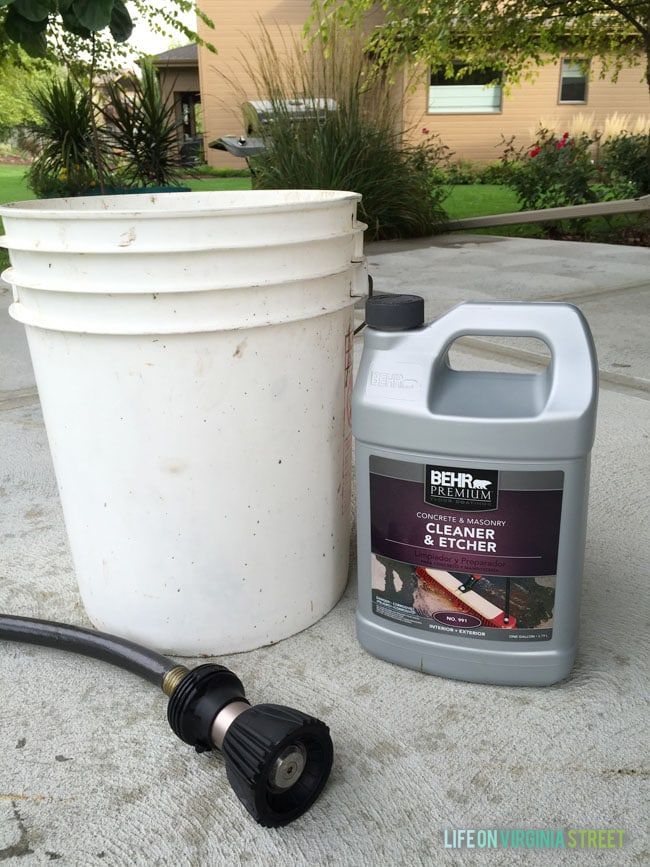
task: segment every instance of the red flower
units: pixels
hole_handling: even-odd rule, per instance
[[[532,158],[536,157],[541,151],[541,147],[539,146],[534,146],[529,153],[529,156]]]
[[[422,134],[427,135],[431,132],[430,131],[428,128],[424,127],[421,129]]]
[[[562,139],[566,141],[569,137],[569,132],[564,132]]]
[[[563,139],[556,142],[556,149],[563,149],[566,143],[566,141],[567,140]]]

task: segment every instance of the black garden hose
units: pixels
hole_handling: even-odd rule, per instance
[[[333,750],[328,727],[318,719],[291,708],[272,704],[262,704],[251,707],[239,678],[227,668],[214,664],[204,664],[190,670],[163,655],[120,637],[72,625],[0,613],[0,640],[15,641],[70,651],[110,663],[129,671],[160,687],[169,698],[167,713],[169,725],[177,736],[200,752],[218,750],[223,754],[228,780],[241,802],[259,824],[274,827],[287,824],[307,811],[325,786],[332,766]]]
[[[160,654],[122,638],[90,629],[57,622],[10,615],[0,613],[0,640],[14,641],[50,647],[88,656],[120,667],[137,675],[162,688],[162,684],[166,673],[177,666],[174,661]]]

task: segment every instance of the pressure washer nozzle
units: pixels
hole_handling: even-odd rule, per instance
[[[288,824],[308,810],[323,790],[329,776],[333,759],[333,749],[328,727],[321,721],[294,709],[274,704],[261,704],[250,708],[236,717],[225,736],[222,749],[225,758],[227,775],[233,789],[248,811],[258,823],[267,827],[275,827]]]
[[[206,664],[189,671],[176,683],[168,704],[168,720],[175,733],[199,752],[217,749],[224,755],[227,777],[234,791],[248,811],[258,823],[267,827],[286,825],[308,810],[324,788],[330,773],[333,757],[333,749],[328,727],[318,719],[291,708],[273,704],[249,705],[241,682],[229,669],[218,665]]]

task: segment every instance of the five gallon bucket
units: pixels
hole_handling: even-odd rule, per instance
[[[25,324],[82,600],[94,625],[176,654],[219,654],[247,650],[282,639],[312,624],[335,605],[347,581],[349,539],[351,342],[353,291],[362,278],[361,247],[363,225],[355,221],[358,194],[332,191],[255,191],[97,197],[18,203],[1,208],[12,266],[3,276],[15,287],[11,316]]]

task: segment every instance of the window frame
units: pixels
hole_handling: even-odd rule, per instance
[[[562,99],[563,73],[565,62],[570,63],[581,63],[583,58],[573,58],[568,55],[564,55],[560,58],[559,69],[559,76],[557,100],[557,105],[587,105],[589,96],[590,72],[590,63],[588,66],[584,74],[585,84],[584,100],[566,100]]]
[[[430,111],[430,96],[431,80],[433,71],[430,66],[428,70],[427,83],[425,90],[425,115],[431,117],[438,117],[443,116],[448,117],[479,116],[497,116],[503,113],[504,92],[503,91],[503,73],[499,85],[492,85],[500,88],[500,95],[499,106],[497,110],[479,110],[445,111]],[[450,83],[449,87],[458,86],[463,86]]]

